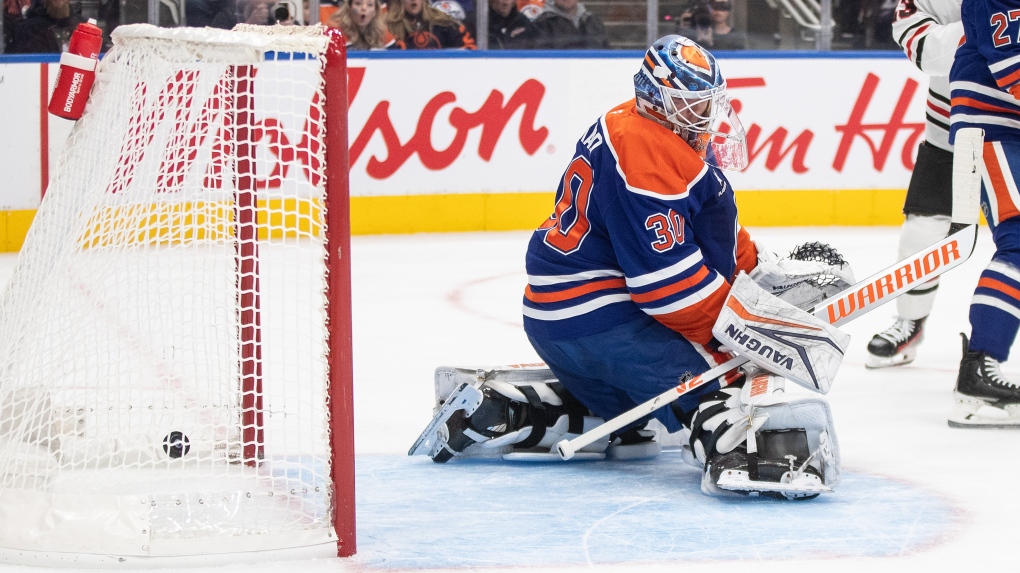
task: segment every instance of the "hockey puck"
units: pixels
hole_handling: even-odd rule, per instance
[[[172,431],[163,439],[163,448],[165,453],[172,459],[178,459],[189,453],[190,449],[190,442],[187,436],[179,431]]]

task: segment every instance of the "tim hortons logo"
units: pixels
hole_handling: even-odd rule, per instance
[[[958,240],[953,240],[941,247],[928,252],[922,257],[906,261],[891,271],[860,287],[857,291],[851,293],[826,306],[828,322],[833,323],[851,315],[854,311],[876,305],[891,295],[904,289],[926,282],[937,269],[960,259],[959,244]]]
[[[876,74],[868,73],[845,124],[833,126],[841,136],[831,167],[839,173],[843,170],[856,142],[863,142],[871,153],[872,165],[876,171],[883,171],[900,133],[906,131],[907,137],[899,151],[899,157],[904,169],[911,170],[914,164],[913,153],[924,131],[924,122],[905,122],[906,113],[918,87],[916,80],[906,79],[887,121],[864,122],[865,114],[873,117],[884,113],[873,100],[881,79]],[[760,125],[752,123],[746,133],[749,165],[760,165],[770,172],[776,171],[787,159],[792,172],[799,174],[809,171],[808,159],[815,133],[809,129],[802,130],[790,140],[791,130],[781,125],[767,135]],[[735,111],[739,113],[744,105],[739,99],[740,89],[766,88],[764,77],[747,77],[728,80],[727,85],[734,98],[731,103]],[[729,126],[723,125],[723,132]]]

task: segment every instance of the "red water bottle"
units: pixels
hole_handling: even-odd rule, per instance
[[[94,19],[89,19],[88,22],[79,24],[70,39],[68,51],[61,54],[60,66],[56,82],[48,107],[50,113],[67,119],[76,120],[81,118],[90,91],[95,79],[95,71],[102,44],[102,32]]]

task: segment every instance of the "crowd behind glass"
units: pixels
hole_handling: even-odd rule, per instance
[[[109,34],[117,26],[128,23],[149,22],[166,27],[184,26],[230,28],[237,23],[295,25],[320,23],[343,29],[351,50],[382,49],[602,49],[641,50],[653,39],[672,32],[687,35],[714,52],[726,50],[897,50],[890,33],[896,2],[889,0],[585,0],[386,0],[301,0],[3,0],[3,53],[55,53],[63,51],[76,24],[94,18],[104,31],[109,48]],[[479,14],[479,5],[488,8]]]

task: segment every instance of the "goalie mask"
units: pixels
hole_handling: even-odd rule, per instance
[[[709,163],[725,170],[740,170],[747,166],[747,154],[744,129],[730,104],[725,81],[714,57],[693,41],[680,35],[667,35],[654,42],[645,55],[641,68],[634,77],[637,107],[640,111],[672,129]]]

